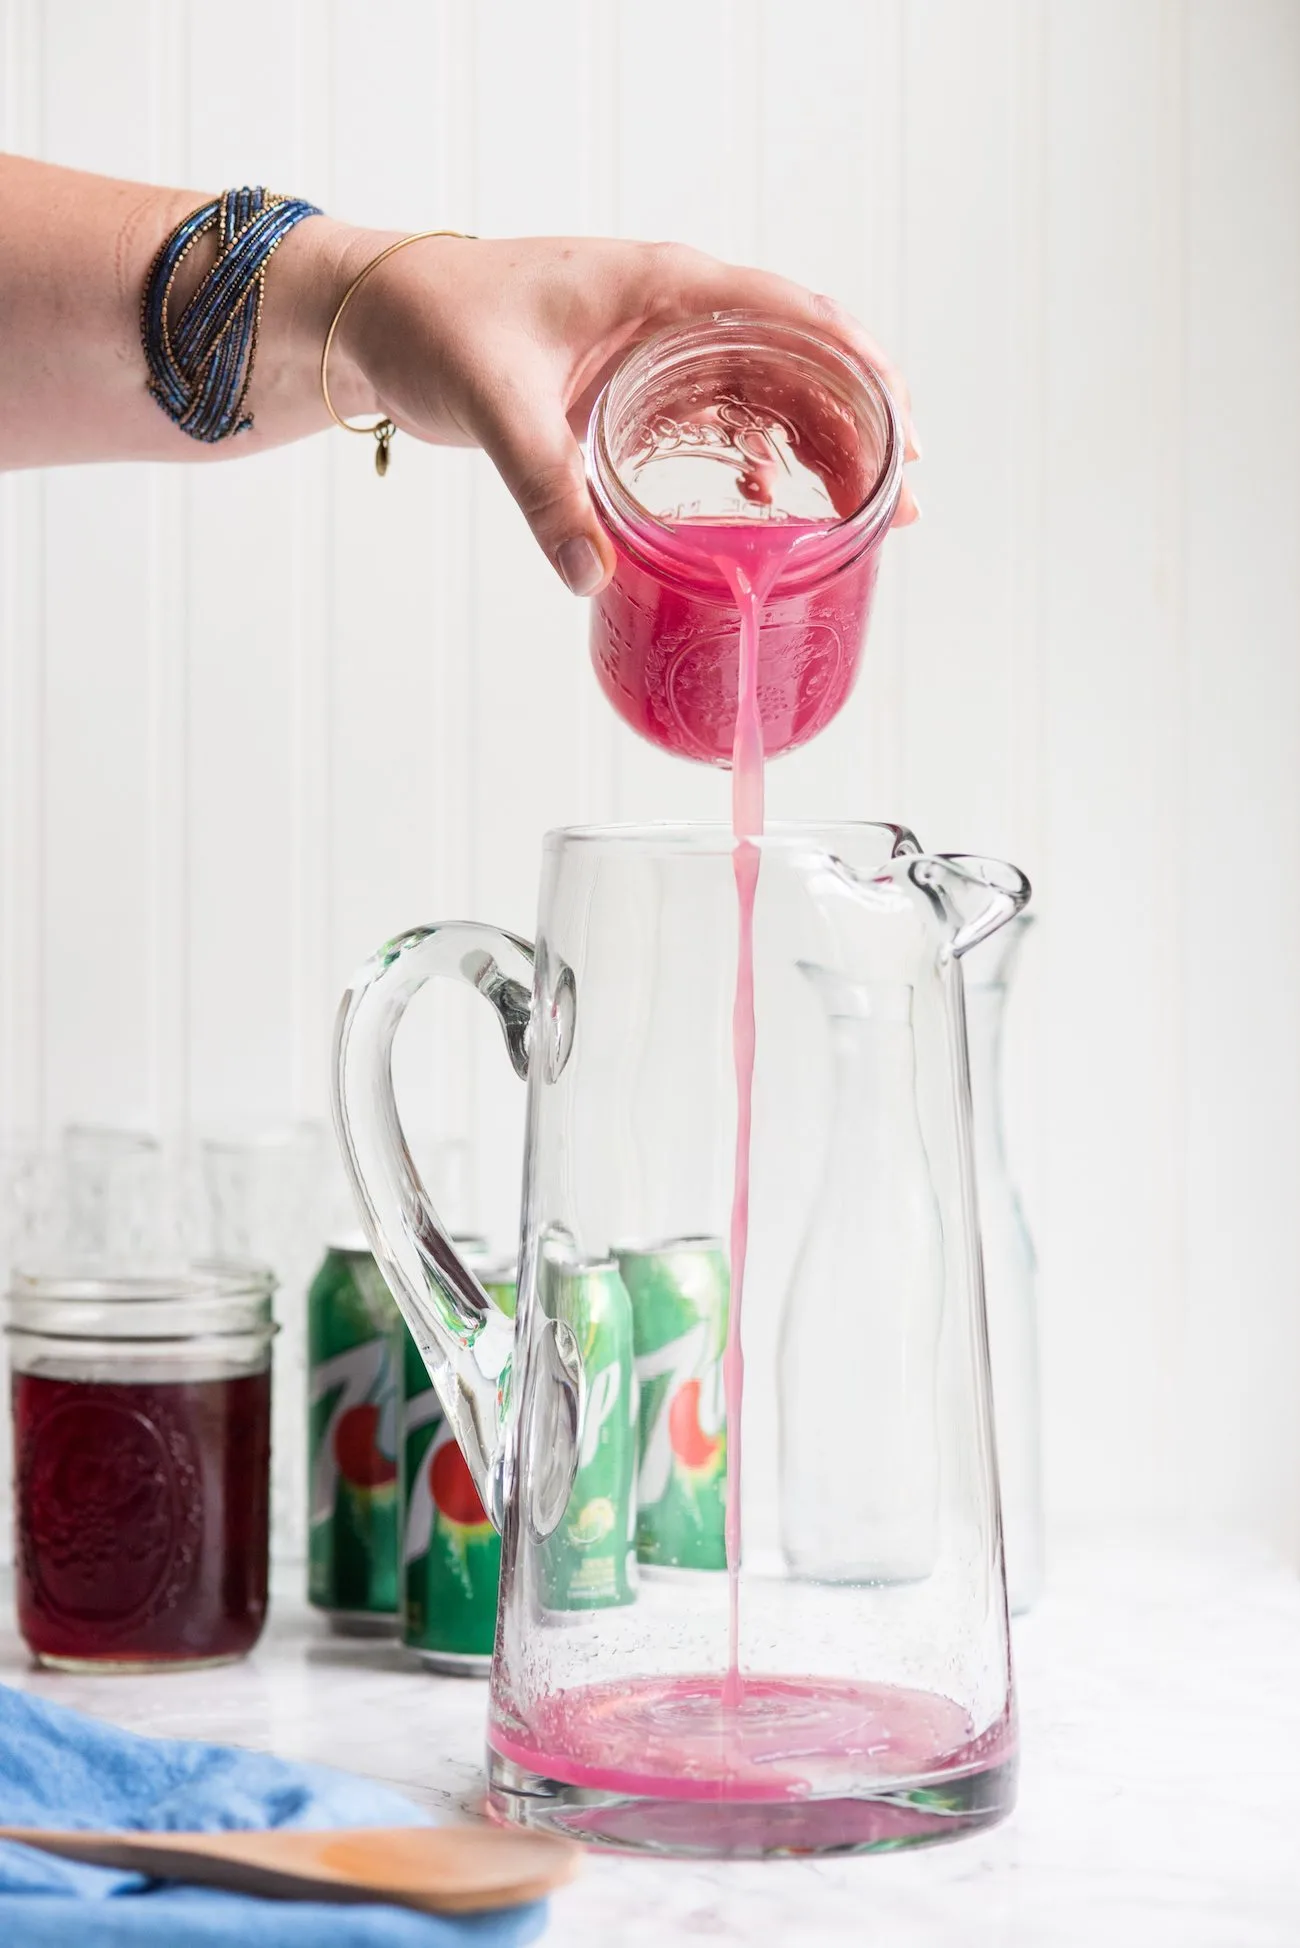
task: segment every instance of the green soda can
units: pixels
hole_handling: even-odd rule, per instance
[[[728,1322],[729,1274],[721,1243],[713,1238],[684,1238],[646,1247],[621,1248],[615,1253],[631,1301],[636,1373],[639,1387],[636,1553],[643,1564],[706,1570],[725,1570],[726,1433],[722,1367]]]
[[[627,1292],[614,1260],[584,1260],[569,1253],[566,1240],[544,1240],[538,1276],[543,1310],[572,1327],[581,1355],[586,1386],[576,1473],[563,1520],[541,1547],[542,1598],[553,1611],[582,1611],[630,1604],[637,1594],[628,1576],[634,1514],[635,1423],[636,1401],[631,1310]]]
[[[406,1331],[403,1362],[402,1463],[402,1638],[428,1669],[460,1675],[486,1675],[494,1643],[501,1552],[499,1536],[485,1514],[463,1454],[445,1418],[433,1384],[412,1336]],[[502,1310],[513,1316],[515,1307],[514,1265],[490,1265],[482,1240],[456,1240],[461,1254]]]
[[[309,1431],[309,1599],[341,1634],[391,1634],[396,1628],[398,1547],[397,1443],[400,1334],[406,1330],[377,1264],[359,1233],[330,1245],[308,1293]]]

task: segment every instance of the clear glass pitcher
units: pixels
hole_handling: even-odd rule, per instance
[[[925,854],[900,827],[778,826],[761,839],[755,922],[756,1057],[742,1421],[722,1380],[736,1113],[732,1021],[738,935],[732,836],[720,826],[558,831],[546,839],[536,943],[464,922],[422,927],[391,941],[359,974],[342,1003],[336,1041],[335,1112],[372,1244],[428,1366],[504,1546],[488,1734],[490,1804],[500,1817],[617,1845],[707,1854],[884,1848],[947,1836],[1002,1816],[1014,1797],[1015,1727],[977,1218],[960,956],[1020,910],[1030,889],[1012,866]],[[514,1068],[529,1084],[516,1319],[505,1316],[457,1254],[412,1165],[393,1099],[390,1048],[407,1001],[433,975],[468,982],[495,1008]],[[742,1543],[729,1552],[724,1517],[727,1470],[739,1471]]]

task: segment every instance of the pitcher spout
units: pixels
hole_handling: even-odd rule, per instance
[[[803,874],[808,892],[831,928],[839,963],[851,970],[867,957],[881,968],[907,962],[906,932],[897,935],[892,951],[867,947],[864,929],[906,913],[928,920],[931,940],[937,934],[939,959],[946,961],[962,957],[1021,912],[1031,897],[1028,877],[1010,863],[969,854],[898,854],[872,873],[861,873],[831,854],[810,854]]]
[[[928,898],[946,935],[946,950],[951,956],[959,958],[988,938],[1023,910],[1031,896],[1031,885],[1026,875],[1010,863],[973,855],[927,855],[900,863],[894,874],[901,870]]]

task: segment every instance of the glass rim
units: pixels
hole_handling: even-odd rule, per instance
[[[731,858],[738,843],[731,825],[723,821],[700,822],[667,820],[553,828],[544,835],[544,851],[554,854],[568,849],[607,850],[622,854],[636,852],[666,855],[680,853]],[[923,850],[910,827],[891,821],[852,820],[820,821],[771,821],[760,836],[744,841],[763,851],[778,853],[804,853],[810,846],[831,851],[835,840],[845,843],[871,835],[890,835],[892,856],[921,855]]]
[[[711,313],[663,328],[637,344],[602,388],[592,409],[587,432],[587,477],[596,505],[622,540],[635,533],[665,563],[680,567],[675,527],[646,508],[623,480],[609,447],[609,419],[631,387],[644,376],[654,356],[681,346],[684,363],[695,347],[714,348],[730,333],[758,333],[829,362],[850,383],[867,392],[883,414],[886,432],[884,452],[877,475],[857,509],[826,524],[824,537],[829,546],[811,576],[821,582],[842,571],[885,534],[901,493],[906,440],[899,408],[881,374],[837,337],[757,311],[738,309]],[[773,596],[800,579],[800,564],[796,562],[776,579]],[[698,563],[692,555],[691,566],[698,573]]]
[[[223,1352],[236,1342],[255,1341],[267,1349],[282,1329],[269,1315],[265,1318],[225,1327],[208,1322],[170,1333],[144,1329],[115,1333],[95,1330],[92,1321],[60,1331],[57,1324],[8,1322],[0,1335],[14,1345],[26,1341],[43,1344],[105,1348],[105,1358],[118,1354],[119,1349],[186,1349],[195,1356],[207,1348]]]
[[[123,1304],[157,1306],[272,1298],[277,1282],[272,1268],[255,1262],[229,1259],[196,1260],[132,1270],[118,1260],[55,1260],[14,1265],[6,1297],[10,1309],[28,1302]]]
[[[163,1264],[131,1269],[119,1261],[85,1260],[14,1268],[5,1304],[4,1335],[14,1347],[25,1341],[93,1342],[110,1341],[126,1346],[220,1340],[228,1344],[253,1338],[268,1344],[276,1329],[271,1305],[277,1282],[269,1267],[232,1260],[195,1260],[169,1267]]]

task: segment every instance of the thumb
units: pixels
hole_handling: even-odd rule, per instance
[[[538,544],[569,589],[578,596],[594,595],[608,580],[614,569],[614,551],[590,501],[581,451],[565,417],[560,399],[542,382],[529,387],[516,380],[477,401],[478,438],[523,513]]]

